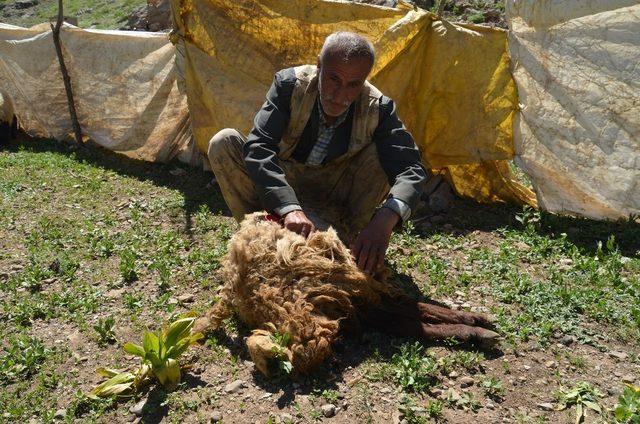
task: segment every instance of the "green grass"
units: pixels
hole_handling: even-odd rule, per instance
[[[65,16],[78,17],[78,26],[85,28],[92,27],[102,29],[116,29],[124,25],[133,10],[147,2],[143,0],[64,0],[64,12]],[[25,15],[24,11],[9,18],[5,16],[2,21],[16,25],[28,27],[37,24],[53,20],[57,17],[58,3],[56,0],[41,0],[35,7],[28,9],[31,13]],[[14,2],[4,0],[5,6]]]
[[[211,176],[193,168],[179,180],[167,172],[181,164],[144,164],[101,150],[70,151],[54,140],[15,143],[0,153],[0,329],[0,410],[8,412],[0,421],[27,422],[32,416],[49,423],[60,406],[68,409],[68,421],[118,420],[128,407],[107,402],[90,403],[82,395],[95,385],[94,367],[109,364],[125,369],[130,363],[114,339],[130,340],[146,328],[157,330],[159,325],[190,309],[202,312],[216,302],[215,289],[221,284],[220,261],[236,225],[228,216],[219,192],[206,186]],[[629,222],[610,223],[570,218],[501,206],[491,207],[462,202],[446,216],[451,227],[410,224],[393,236],[389,254],[393,280],[417,298],[452,299],[487,308],[495,314],[499,331],[505,336],[506,346],[518,349],[530,340],[545,346],[564,334],[575,335],[576,345],[588,344],[604,349],[614,345],[629,346],[630,361],[636,361],[631,349],[640,342],[640,225]],[[378,355],[357,351],[364,363],[352,367],[367,380],[348,393],[323,383],[315,396],[323,402],[335,402],[339,396],[353,396],[353,405],[373,417],[369,381],[390,384],[411,397],[404,406],[410,423],[446,415],[446,408],[475,411],[484,398],[507,400],[510,395],[504,383],[482,366],[491,360],[479,352],[463,350],[453,344],[427,349],[408,340],[395,340],[387,346],[375,345],[384,352]],[[225,352],[228,340],[211,335],[197,357],[198,366],[221,366],[229,379],[242,378],[244,358],[238,351]],[[219,387],[180,389],[161,401],[171,422],[178,422],[214,396]],[[474,375],[474,393],[449,402],[426,398],[430,390],[445,382],[452,371]],[[579,370],[589,369],[592,361],[583,353],[551,359],[564,361]],[[233,339],[241,340],[245,331],[232,319],[224,323]],[[307,419],[322,419],[316,406],[301,406]],[[195,294],[191,304],[176,300],[184,294]]]

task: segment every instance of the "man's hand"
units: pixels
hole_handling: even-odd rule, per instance
[[[366,272],[372,274],[383,266],[386,252],[392,231],[395,226],[400,220],[400,216],[388,208],[380,208],[371,221],[360,233],[355,241],[351,246],[351,251],[359,267]]]
[[[289,230],[301,235],[306,238],[313,232],[315,231],[315,227],[313,223],[308,218],[302,210],[296,210],[288,213],[284,215],[284,227]]]

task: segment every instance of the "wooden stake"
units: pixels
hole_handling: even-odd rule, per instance
[[[437,16],[440,17],[441,17],[444,11],[444,8],[447,0],[440,0],[438,5]]]
[[[53,38],[58,58],[63,79],[68,102],[68,105],[76,141],[79,145],[83,145],[81,128],[78,120],[72,91],[70,79],[64,60],[60,39],[60,31],[63,21],[63,4],[62,0],[58,0],[58,13],[57,22],[55,27],[51,24],[53,34]]]

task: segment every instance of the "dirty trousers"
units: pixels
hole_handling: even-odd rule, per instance
[[[285,174],[287,182],[293,189],[304,212],[319,230],[325,230],[329,225],[333,227],[344,241],[350,241],[368,224],[376,208],[386,197],[390,189],[386,174],[380,164],[375,144],[371,144],[350,157],[349,152],[321,166],[309,166],[290,159],[279,159],[279,164]],[[248,174],[244,160],[243,148],[246,138],[235,129],[223,129],[211,138],[208,149],[208,159],[226,203],[237,222],[241,221],[244,215],[265,209],[260,202],[257,189]]]

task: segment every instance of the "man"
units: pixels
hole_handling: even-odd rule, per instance
[[[245,214],[264,209],[281,216],[285,227],[306,237],[317,228],[325,229],[330,223],[345,241],[351,241],[351,250],[360,268],[371,273],[382,266],[393,228],[408,218],[418,202],[427,174],[421,163],[419,152],[411,136],[397,116],[394,102],[365,80],[374,65],[374,49],[369,41],[355,33],[339,32],[327,36],[316,64],[285,69],[277,72],[264,104],[254,119],[254,126],[247,139],[234,129],[225,129],[216,134],[209,143],[208,157],[226,202],[238,222]],[[386,196],[386,201],[377,209]]]

